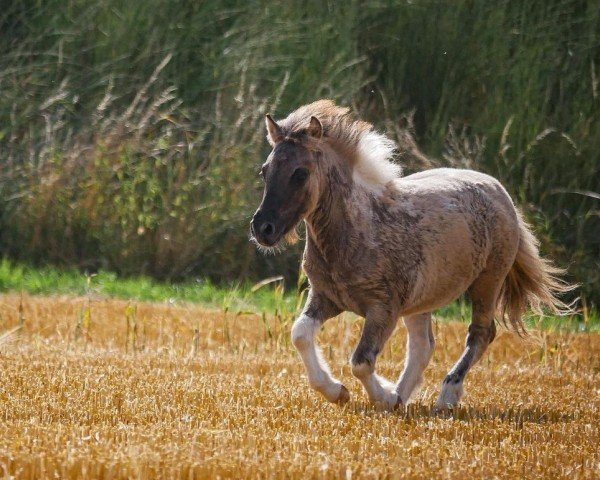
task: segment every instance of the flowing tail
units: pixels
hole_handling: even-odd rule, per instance
[[[519,246],[515,261],[504,282],[498,301],[498,318],[506,326],[511,326],[519,335],[527,333],[523,322],[522,317],[528,307],[536,314],[543,315],[543,306],[556,315],[565,315],[574,314],[573,303],[568,304],[560,300],[557,295],[571,291],[577,287],[561,279],[566,270],[556,267],[550,260],[539,257],[539,242],[532,232],[529,226],[523,219],[521,215],[517,212],[520,229],[520,235]]]

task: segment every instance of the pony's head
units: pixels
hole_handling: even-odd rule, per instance
[[[266,115],[267,138],[273,149],[263,166],[262,170],[265,186],[262,202],[251,223],[252,235],[257,243],[266,247],[273,247],[284,237],[288,240],[295,238],[295,227],[301,220],[309,218],[316,209],[323,194],[327,194],[331,199],[333,189],[351,188],[354,183],[374,192],[383,190],[386,184],[400,176],[400,166],[392,161],[395,148],[395,143],[383,135],[375,132],[371,124],[351,117],[349,108],[336,105],[332,100],[320,100],[297,108],[281,121],[275,122],[270,116]]]
[[[259,244],[266,247],[274,247],[286,236],[293,236],[298,223],[313,211],[317,204],[319,192],[319,182],[317,177],[318,161],[321,154],[318,145],[323,134],[323,128],[320,121],[314,116],[310,117],[305,128],[291,132],[286,131],[268,115],[266,117],[267,137],[273,149],[262,166],[261,173],[265,185],[262,201],[251,222],[251,234]]]

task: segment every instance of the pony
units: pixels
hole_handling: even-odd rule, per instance
[[[325,321],[347,310],[365,318],[362,334],[350,360],[352,374],[362,382],[370,401],[390,410],[409,403],[433,354],[435,341],[432,329],[432,312],[467,293],[473,307],[464,352],[444,378],[435,409],[454,407],[461,400],[465,375],[482,356],[496,335],[495,319],[522,334],[526,331],[521,317],[528,306],[541,315],[544,305],[557,314],[568,313],[570,307],[556,296],[574,288],[559,277],[565,272],[539,256],[538,242],[504,188],[495,178],[472,170],[444,168],[427,170],[403,177],[400,166],[393,161],[396,146],[393,141],[330,100],[320,100],[297,109],[278,122],[266,114],[267,139],[273,149],[260,170],[265,183],[262,201],[251,222],[251,236],[262,248],[273,249],[285,238],[292,238],[300,221],[306,225],[306,241],[302,265],[310,284],[305,306],[291,328],[291,338],[303,361],[310,386],[331,402],[345,404],[350,398],[348,389],[333,375],[315,343],[316,332]],[[408,332],[405,365],[396,384],[375,373],[376,360],[401,316]]]

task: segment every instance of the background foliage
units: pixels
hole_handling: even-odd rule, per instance
[[[498,176],[535,226],[546,252],[568,267],[589,300],[600,300],[600,98],[600,6],[594,0],[444,1],[308,1],[304,2],[218,1],[25,0],[4,5],[0,12],[0,254],[20,261],[74,265],[83,269],[107,268],[122,274],[148,274],[159,278],[208,277],[219,282],[283,274],[292,279],[298,271],[298,246],[277,257],[263,257],[247,242],[248,224],[262,193],[256,170],[268,152],[262,122],[266,111],[281,117],[300,104],[328,96],[353,107],[400,143],[399,160],[411,171],[443,165],[474,168]]]

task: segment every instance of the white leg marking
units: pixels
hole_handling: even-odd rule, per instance
[[[352,365],[352,374],[359,379],[364,386],[369,398],[372,403],[377,404],[388,410],[392,410],[397,406],[399,397],[395,391],[395,385],[383,377],[376,375],[373,368],[364,362],[363,364]]]
[[[422,375],[430,360],[433,353],[434,346],[431,323],[431,313],[405,317],[404,321],[408,331],[407,344],[407,350],[404,370],[400,376],[396,389],[401,401],[405,406],[409,401],[422,381]]]
[[[294,322],[291,334],[293,343],[299,352],[305,366],[310,386],[321,393],[325,398],[331,402],[337,402],[344,403],[349,400],[349,394],[345,387],[337,380],[332,377],[326,362],[322,357],[319,349],[315,344],[315,336],[320,324],[310,317],[303,314]]]
[[[456,406],[459,402],[463,394],[463,383],[462,381],[458,383],[444,383],[440,394],[436,402],[435,407],[438,410]]]

